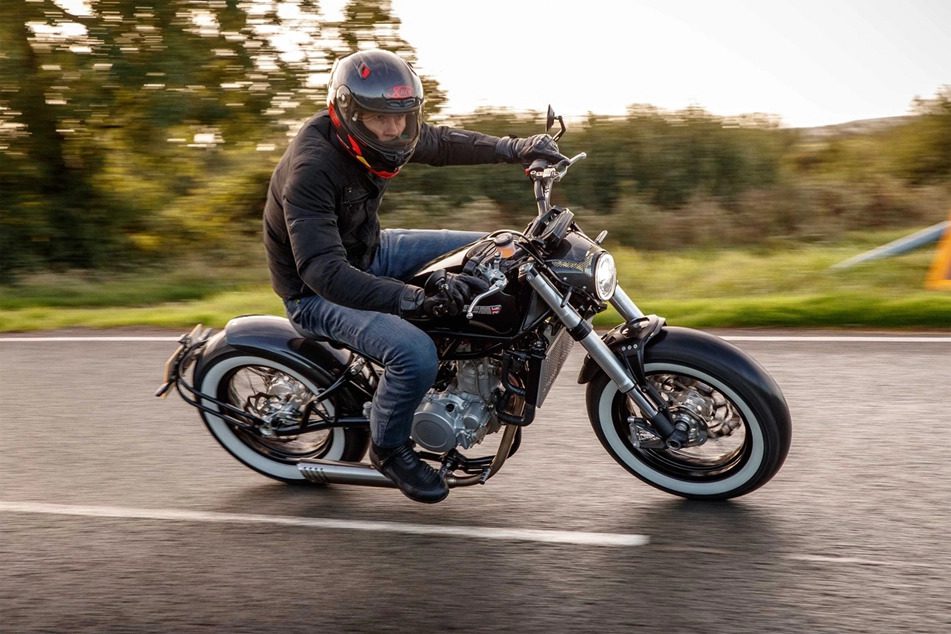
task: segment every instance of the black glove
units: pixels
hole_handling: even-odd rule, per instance
[[[527,165],[538,159],[544,160],[550,163],[557,163],[567,158],[560,151],[554,139],[549,134],[538,134],[524,138],[512,137],[503,137],[496,143],[496,154],[501,160],[512,163],[521,163]]]
[[[426,282],[424,290],[428,296],[446,296],[452,308],[456,308],[456,313],[450,310],[450,314],[455,314],[461,310],[463,306],[470,302],[472,298],[489,289],[489,284],[478,277],[466,274],[455,274],[449,273],[444,270],[439,270],[430,275]]]
[[[401,298],[400,315],[405,318],[457,316],[471,299],[489,288],[489,284],[477,277],[464,274],[452,274],[440,269],[429,276],[423,289],[413,286],[407,286]]]

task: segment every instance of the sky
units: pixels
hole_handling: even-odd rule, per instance
[[[591,112],[604,115],[623,114],[630,104],[647,104],[671,111],[697,106],[723,118],[756,112],[776,116],[785,127],[809,127],[908,114],[916,97],[933,98],[941,87],[951,85],[951,0],[543,0],[392,0],[393,13],[402,21],[400,33],[417,51],[417,70],[436,79],[448,94],[448,113],[467,113],[482,107],[542,112],[550,104],[565,118],[580,118]],[[345,0],[319,0],[327,19],[339,19]],[[87,7],[89,0],[54,0],[64,6]]]
[[[392,0],[393,12],[402,20],[401,35],[417,50],[419,72],[435,77],[449,96],[448,112],[461,113],[483,106],[542,111],[551,103],[560,114],[576,118],[588,113],[623,114],[629,104],[648,104],[672,111],[696,105],[724,117],[756,112],[780,116],[782,126],[819,126],[855,120],[908,114],[914,97],[932,98],[942,85],[951,85],[951,3],[947,0],[546,0],[540,3],[517,0],[442,0]],[[331,17],[342,0],[322,0],[322,9]]]

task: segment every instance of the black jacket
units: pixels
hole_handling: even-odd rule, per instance
[[[264,215],[264,238],[273,290],[285,300],[316,294],[340,305],[397,314],[405,285],[402,281],[375,276],[366,272],[379,243],[380,228],[378,208],[389,181],[373,175],[341,147],[334,133],[327,112],[323,111],[308,121],[290,144],[271,177]],[[498,138],[469,131],[423,124],[419,141],[411,161],[436,165],[493,163],[500,160],[495,151]]]

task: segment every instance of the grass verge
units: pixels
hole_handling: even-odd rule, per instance
[[[752,249],[653,253],[613,247],[622,285],[643,311],[663,315],[673,324],[696,327],[810,327],[914,329],[951,329],[951,293],[924,290],[923,283],[934,250],[926,249],[837,271],[830,266],[904,233],[865,233],[837,245],[799,245]],[[268,286],[264,266],[240,270],[187,266],[173,272],[144,270],[133,275],[107,277],[44,274],[12,287],[0,287],[0,332],[25,331],[78,327],[101,328],[136,326],[187,328],[198,321],[219,328],[235,315],[255,313],[282,314],[283,308]],[[597,317],[595,324],[604,328],[620,321],[611,309]]]

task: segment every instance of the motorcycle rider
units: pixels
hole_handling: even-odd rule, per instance
[[[483,234],[463,231],[380,229],[378,207],[390,180],[409,162],[443,165],[530,162],[538,158],[554,162],[564,159],[550,135],[500,138],[466,130],[426,124],[423,120],[424,93],[417,74],[402,58],[385,50],[366,50],[338,59],[331,72],[328,87],[328,108],[311,118],[292,140],[271,177],[264,214],[264,238],[273,290],[283,299],[290,322],[304,336],[339,342],[385,367],[370,409],[371,462],[410,498],[422,502],[438,502],[448,496],[448,486],[437,470],[421,460],[409,440],[414,411],[435,380],[438,367],[437,351],[431,337],[405,319],[455,314],[488,285],[476,277],[438,272],[422,288],[403,282],[426,262],[480,238]]]

